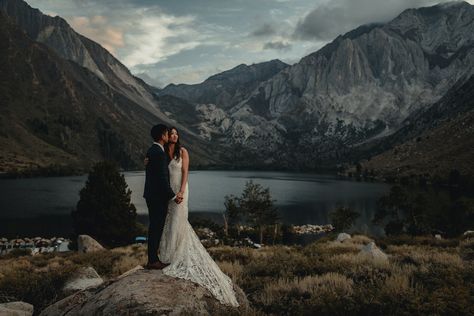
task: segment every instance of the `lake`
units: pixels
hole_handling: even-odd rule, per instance
[[[239,197],[247,181],[252,180],[264,187],[268,187],[278,209],[283,223],[299,225],[306,224],[329,224],[329,212],[339,206],[347,206],[361,214],[354,227],[358,231],[380,235],[384,231],[371,223],[377,200],[389,192],[391,186],[385,183],[363,182],[342,178],[335,175],[285,172],[251,171],[190,171],[189,188],[190,192],[189,205],[190,219],[197,215],[219,220],[224,209],[224,196],[233,194]],[[0,179],[0,236],[25,235],[63,235],[71,232],[70,212],[74,209],[79,198],[79,191],[85,184],[87,176],[17,179]],[[147,210],[145,201],[142,197],[144,182],[144,172],[124,172],[126,181],[132,191],[132,201],[136,206],[140,221],[147,223]]]

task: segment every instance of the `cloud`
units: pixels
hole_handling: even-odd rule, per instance
[[[118,48],[125,46],[123,35],[123,31],[119,28],[112,26],[108,24],[108,19],[103,16],[97,15],[91,17],[81,16],[77,16],[69,18],[69,24],[79,33],[99,43],[110,52],[115,55]]]
[[[259,27],[252,32],[251,35],[251,36],[258,37],[270,36],[276,34],[276,30],[275,29],[272,25],[268,23],[265,23]]]
[[[361,25],[376,22],[386,22],[394,18],[403,11],[408,8],[413,8],[433,5],[441,1],[425,0],[387,0],[383,1],[375,0],[338,0],[328,2],[317,7],[308,14],[297,23],[293,36],[298,39],[309,40],[317,39],[320,40],[330,40],[341,34],[345,33]]]
[[[176,54],[183,50],[191,49],[201,44],[205,37],[201,33],[197,32],[194,26],[195,19],[191,16],[182,16],[178,17],[171,15],[156,12],[152,13],[145,9],[138,13],[136,19],[129,21],[127,27],[128,31],[125,35],[125,40],[129,49],[123,55],[123,61],[127,66],[132,67],[139,64],[151,64],[166,59],[168,56]]]
[[[291,49],[291,44],[287,43],[289,42],[278,41],[274,41],[272,42],[268,42],[263,45],[263,49],[278,50],[282,51]]]
[[[276,59],[292,63],[317,50],[340,34],[347,32],[360,25],[378,21],[388,21],[407,8],[431,5],[444,0],[254,0],[225,1],[217,0],[181,0],[177,1],[125,0],[27,0],[29,4],[51,15],[58,15],[64,18],[80,33],[99,43],[111,52],[133,72],[154,85],[165,85],[170,82],[196,83],[222,70],[230,69],[241,63],[248,64]]]

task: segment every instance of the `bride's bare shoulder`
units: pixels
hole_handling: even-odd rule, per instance
[[[185,155],[183,154],[188,155],[188,152],[186,148],[185,147],[181,147],[180,151],[181,149],[181,154],[183,155]]]

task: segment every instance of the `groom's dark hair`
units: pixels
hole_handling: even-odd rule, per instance
[[[158,124],[154,126],[153,126],[151,130],[151,136],[154,141],[158,141],[160,140],[162,135],[166,132],[168,132],[168,127],[163,124]]]

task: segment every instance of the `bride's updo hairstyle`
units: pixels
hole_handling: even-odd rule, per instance
[[[176,127],[170,127],[168,130],[168,131],[170,135],[172,131],[175,130],[178,136],[177,142],[176,142],[174,150],[173,157],[174,159],[179,160],[180,156],[181,145],[180,142],[179,132]],[[165,145],[167,153],[169,150],[169,145],[167,144]]]

